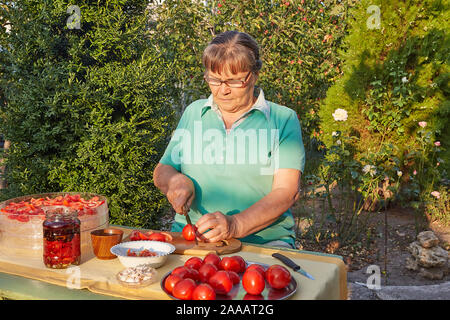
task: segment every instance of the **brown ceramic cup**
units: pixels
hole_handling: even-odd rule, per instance
[[[110,248],[117,244],[119,244],[122,240],[123,235],[123,231],[118,229],[112,228],[107,228],[105,229],[101,229],[95,230],[91,232],[92,247],[96,257],[103,260],[113,259],[118,257],[110,252]]]

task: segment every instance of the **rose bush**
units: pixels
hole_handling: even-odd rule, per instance
[[[340,131],[343,137],[353,137],[347,142],[352,144],[352,158],[362,163],[370,154],[377,155],[383,154],[382,150],[387,148],[393,151],[376,160],[386,171],[376,171],[390,179],[392,185],[397,180],[396,171],[402,171],[402,195],[397,198],[406,203],[412,200],[420,201],[420,197],[431,192],[437,184],[447,181],[449,150],[450,132],[447,124],[450,110],[448,106],[448,80],[449,72],[447,22],[444,13],[447,9],[442,2],[424,1],[419,4],[378,0],[379,1],[362,1],[349,10],[348,28],[349,32],[343,41],[343,49],[339,58],[345,62],[342,66],[344,73],[328,90],[319,111],[321,133],[319,137],[329,151],[334,143],[333,132]],[[379,28],[369,28],[371,18],[378,18],[380,23]],[[366,11],[373,4],[380,9],[379,16]],[[346,110],[346,116],[340,110]]]

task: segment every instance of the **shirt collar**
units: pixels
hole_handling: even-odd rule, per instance
[[[257,99],[254,104],[249,111],[245,113],[247,114],[253,110],[258,110],[262,112],[265,116],[268,121],[269,121],[270,117],[270,108],[266,100],[265,99],[263,90],[260,88],[255,88],[255,92],[257,95],[257,90],[259,90],[259,93]],[[201,110],[202,117],[208,108],[210,108],[215,112],[221,115],[220,111],[217,105],[214,101],[213,99],[213,95],[211,94],[208,98]]]

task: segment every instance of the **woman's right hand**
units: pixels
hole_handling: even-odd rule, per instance
[[[195,197],[195,191],[193,183],[191,179],[185,175],[181,173],[171,166],[159,163],[155,168],[153,175],[154,184],[165,194],[176,213],[186,215]]]
[[[169,179],[168,183],[168,187],[166,195],[168,200],[174,209],[176,213],[183,214],[183,215],[187,214],[193,201],[195,197],[195,189],[192,180],[185,175],[180,173],[174,175]]]

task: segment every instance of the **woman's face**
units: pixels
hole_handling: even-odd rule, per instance
[[[223,83],[219,86],[214,86],[209,84],[214,100],[222,111],[231,112],[237,112],[248,107],[253,104],[253,98],[254,86],[257,79],[256,75],[247,71],[233,74],[225,68],[221,73],[215,73],[209,70],[207,72],[208,77],[221,80],[245,80],[246,76],[249,74],[245,87],[241,88],[232,88]]]

